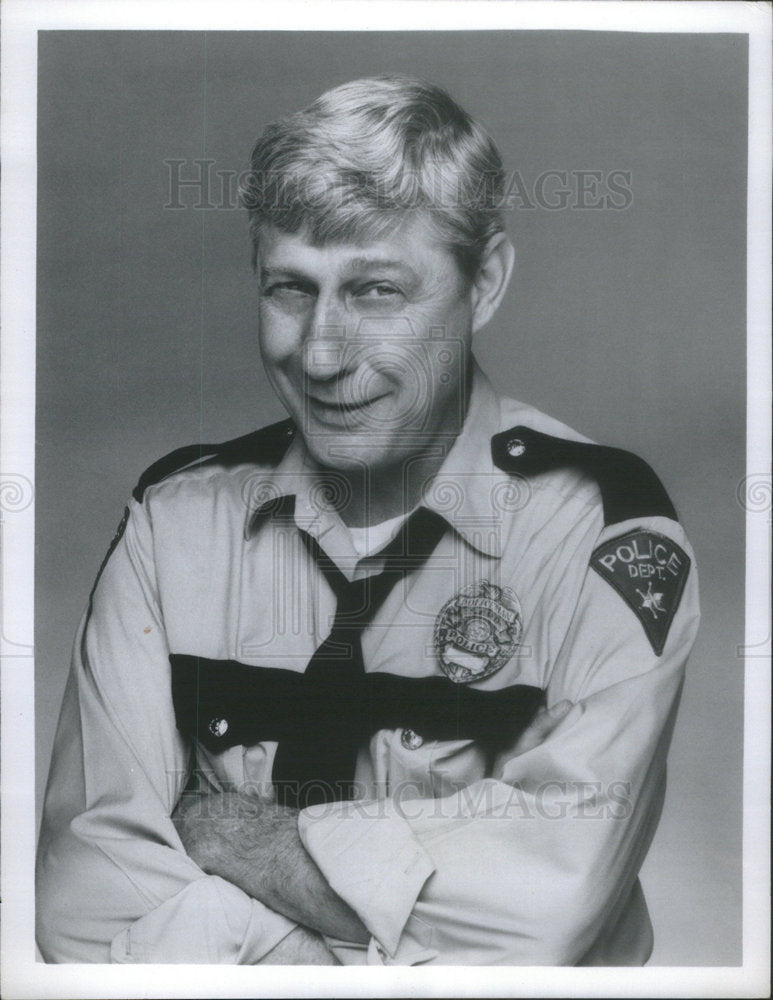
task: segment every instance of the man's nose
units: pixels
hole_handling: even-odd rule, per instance
[[[310,320],[303,346],[303,366],[308,378],[320,380],[329,380],[339,376],[346,371],[348,362],[347,353],[347,317],[345,307],[338,302],[319,299]]]

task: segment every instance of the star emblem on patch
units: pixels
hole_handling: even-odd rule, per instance
[[[663,534],[642,529],[626,533],[599,546],[591,556],[591,565],[620,595],[634,612],[641,623],[653,649],[658,656],[662,654],[671,624],[678,608],[691,565],[690,558],[678,544]]]
[[[662,592],[653,592],[651,581],[646,592],[638,588],[635,589],[642,602],[639,608],[649,610],[652,614],[656,621],[660,613],[665,614],[667,610],[663,607],[662,602],[664,595]]]
[[[517,595],[511,588],[503,587],[481,580],[463,589],[443,605],[435,621],[434,642],[439,664],[444,674],[455,683],[463,684],[476,682],[496,672],[511,658],[521,639],[523,628],[521,608]]]

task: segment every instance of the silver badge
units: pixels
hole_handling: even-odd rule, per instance
[[[436,619],[434,635],[435,647],[442,670],[454,683],[471,683],[489,676],[501,668],[512,656],[521,639],[523,628],[521,609],[517,596],[512,589],[495,585],[483,580],[465,588],[442,607]]]

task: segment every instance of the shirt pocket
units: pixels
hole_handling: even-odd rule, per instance
[[[381,730],[373,736],[370,747],[376,785],[379,793],[397,800],[408,800],[418,798],[441,798],[452,794],[484,777],[486,773],[486,754],[480,746],[471,740],[457,740],[449,741],[425,740],[420,733],[408,728],[399,728],[395,730]]]

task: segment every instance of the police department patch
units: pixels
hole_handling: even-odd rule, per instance
[[[495,585],[485,581],[479,581],[458,593],[441,608],[435,623],[434,641],[441,668],[448,678],[457,683],[471,683],[489,676],[501,668],[512,656],[521,638],[523,627],[521,609],[517,596],[512,589]]]
[[[664,648],[670,626],[677,610],[690,568],[690,559],[678,544],[666,536],[652,531],[636,530],[605,543],[595,550],[591,559],[591,566],[613,586],[637,615],[656,654],[660,656]]]

